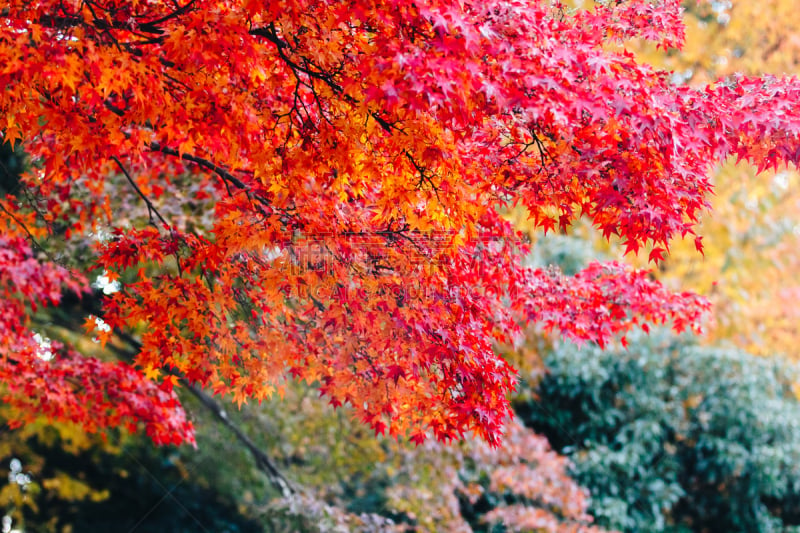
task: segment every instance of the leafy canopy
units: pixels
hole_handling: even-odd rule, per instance
[[[696,323],[707,303],[689,294],[670,294],[646,275],[619,263],[595,264],[573,276],[524,266],[527,248],[501,214],[513,203],[526,207],[536,228],[564,228],[586,215],[604,236],[619,235],[630,252],[651,244],[657,261],[673,237],[689,235],[710,190],[707,174],[715,163],[733,154],[765,168],[799,159],[800,83],[793,79],[734,77],[698,90],[672,84],[670,75],[639,63],[624,47],[624,40],[637,36],[666,47],[681,47],[683,31],[678,0],[599,2],[587,9],[569,10],[557,2],[533,0],[251,1],[192,0],[183,5],[153,0],[41,1],[15,0],[0,10],[0,129],[8,143],[23,142],[36,167],[2,203],[3,254],[27,259],[40,277],[22,277],[0,262],[3,391],[24,410],[99,426],[144,421],[157,442],[191,440],[192,431],[169,396],[177,375],[243,402],[280,392],[287,375],[315,383],[334,405],[350,404],[359,418],[377,431],[421,441],[430,434],[445,441],[471,431],[496,444],[510,410],[506,394],[516,385],[516,371],[491,347],[517,338],[521,324],[537,322],[575,340],[602,342],[642,321],[673,322],[677,330]],[[93,363],[60,353],[49,363],[40,362],[22,301],[31,297],[57,303],[64,270],[33,254],[22,238],[85,238],[92,232],[95,265],[109,279],[130,280],[104,302],[102,342],[121,332],[142,337],[133,366]],[[133,223],[121,187],[136,192],[147,223]],[[60,397],[84,397],[74,410],[56,410]]]

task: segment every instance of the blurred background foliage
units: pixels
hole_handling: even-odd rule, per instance
[[[670,286],[691,289],[711,297],[716,309],[703,337],[676,336],[661,330],[627,337],[628,347],[574,346],[531,327],[523,344],[499,348],[520,370],[522,384],[513,402],[517,416],[501,449],[493,450],[474,442],[412,446],[375,436],[350,419],[347,410],[334,410],[303,384],[288,384],[285,398],[223,411],[185,390],[182,398],[198,429],[198,448],[154,448],[145,437],[118,432],[102,437],[44,421],[20,429],[0,428],[0,530],[25,532],[188,531],[240,532],[305,531],[560,531],[771,532],[800,530],[800,405],[797,400],[798,320],[800,249],[800,176],[788,168],[761,174],[729,162],[716,172],[712,215],[700,224],[706,255],[695,253],[693,240],[675,243],[668,258],[653,274]],[[682,52],[656,50],[642,43],[633,43],[636,53],[654,65],[675,71],[675,81],[702,85],[735,72],[796,74],[800,63],[800,41],[794,0],[766,0],[757,2],[687,1],[687,45]],[[531,264],[575,272],[590,260],[620,257],[618,244],[605,241],[584,224],[565,235],[528,234],[534,243]],[[67,340],[84,352],[104,358],[128,357],[131,339],[116,339],[103,351],[80,327],[88,314],[99,314],[97,302],[106,286],[98,282],[95,297],[37,314],[36,325],[43,338]],[[190,176],[174,178],[174,191],[166,191],[158,208],[172,219],[202,233],[210,205],[181,206],[164,202],[194,184]],[[40,230],[42,251],[70,266],[91,260],[91,243]],[[18,195],[18,174],[29,164],[22,151],[0,146],[0,194]],[[147,210],[117,176],[107,181],[133,224],[145,221]],[[282,494],[252,450],[260,450],[299,490],[291,495]],[[525,212],[508,212],[522,231],[527,231]],[[647,253],[627,261],[646,266]]]
[[[590,488],[593,497],[590,512],[606,527],[627,531],[783,531],[785,526],[800,524],[800,408],[792,389],[797,377],[795,367],[777,359],[758,358],[734,349],[699,346],[696,340],[656,330],[649,335],[637,335],[629,339],[629,348],[603,349],[563,344],[545,356],[547,371],[534,390],[515,399],[515,409],[526,424],[548,438],[554,449],[573,460],[572,474],[579,483]]]
[[[752,167],[728,161],[714,175],[715,195],[711,198],[712,215],[705,217],[697,230],[704,238],[705,254],[702,258],[696,253],[692,238],[675,243],[659,274],[663,281],[676,287],[689,288],[711,298],[714,304],[714,319],[703,342],[732,344],[757,355],[770,356],[779,353],[794,359],[800,358],[796,348],[799,334],[800,312],[795,304],[800,294],[800,283],[796,275],[800,266],[800,176],[795,169],[782,168],[757,175]],[[639,57],[657,67],[674,71],[674,80],[702,86],[735,73],[745,74],[800,75],[800,28],[797,24],[797,3],[792,0],[766,0],[759,2],[728,0],[684,1],[687,40],[683,51],[664,51],[640,42],[635,47]],[[643,267],[647,257],[644,253],[637,261]],[[592,236],[594,243],[605,246]]]

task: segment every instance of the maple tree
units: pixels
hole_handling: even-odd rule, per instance
[[[22,349],[3,351],[4,395],[25,417],[40,413],[97,426],[142,420],[157,442],[192,440],[192,432],[172,396],[178,377],[232,396],[239,403],[281,392],[288,376],[315,383],[333,405],[349,404],[360,419],[375,430],[422,441],[428,434],[447,441],[471,431],[496,444],[510,410],[507,395],[517,381],[514,369],[492,350],[495,343],[518,339],[521,324],[536,322],[574,339],[601,343],[643,321],[696,326],[708,303],[690,294],[674,294],[622,263],[594,264],[573,276],[524,266],[527,245],[502,214],[513,203],[524,206],[536,228],[565,228],[580,215],[588,217],[604,236],[620,235],[628,252],[652,244],[651,259],[658,260],[674,237],[692,235],[697,216],[708,206],[709,169],[731,154],[766,168],[800,159],[797,122],[800,85],[795,79],[736,77],[699,89],[672,84],[669,74],[638,62],[623,44],[635,35],[669,48],[684,41],[679,2],[632,0],[573,10],[551,1],[430,2],[190,1],[184,5],[155,1],[8,1],[0,12],[0,128],[7,143],[23,142],[36,166],[2,203],[5,308],[2,343]],[[58,302],[62,285],[79,292],[79,281],[30,249],[45,235],[84,240],[92,233],[95,265],[110,280],[128,280],[103,303],[101,343],[132,330],[142,338],[133,366],[95,362],[61,349],[49,362],[38,356],[23,301]],[[124,180],[145,206],[148,224],[132,224],[109,182]],[[21,258],[32,270],[23,276],[10,266]]]

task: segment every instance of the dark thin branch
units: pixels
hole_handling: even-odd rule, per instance
[[[273,209],[268,200],[262,196],[252,193],[248,186],[226,169],[204,158],[185,153],[181,154],[176,150],[162,145],[157,142],[152,142],[147,145],[151,150],[178,157],[184,160],[192,162],[207,170],[211,171],[218,175],[224,184],[229,196],[232,196],[230,186],[232,184],[238,189],[244,192],[254,207],[267,217],[268,215],[264,208]]]
[[[439,203],[443,205],[439,196],[439,189],[434,183],[431,176],[427,173],[425,168],[418,163],[414,158],[409,150],[405,149],[404,152],[408,159],[412,164],[417,171],[420,177],[420,179],[418,183],[418,187],[422,188],[421,187],[424,182],[428,183],[433,191]]]
[[[128,181],[136,191],[146,204],[148,210],[148,214],[151,224],[153,224],[153,213],[160,220],[165,227],[171,227],[162,216],[150,200],[141,190],[132,178],[120,161],[115,155],[110,158],[116,163],[125,176]]]
[[[391,133],[393,128],[404,133],[406,133],[395,125],[389,122],[383,118],[376,112],[372,112],[371,115],[387,133]]]
[[[189,10],[196,0],[190,0],[187,4],[160,18],[155,20],[144,22],[138,25],[139,29],[153,33],[164,33],[164,29],[157,27],[167,21],[183,14]]]
[[[176,150],[163,146],[156,142],[152,142],[148,146],[151,150],[164,153],[169,155],[178,156],[182,159],[195,163],[204,168],[212,171],[221,177],[225,181],[229,182],[241,190],[247,190],[247,186],[241,181],[224,168],[219,166],[208,160],[200,157],[185,153],[181,154]]]
[[[250,35],[264,37],[275,45],[278,53],[281,58],[292,70],[301,72],[312,78],[318,79],[326,83],[337,94],[343,91],[342,86],[335,82],[330,75],[319,71],[313,70],[297,63],[286,54],[286,49],[290,49],[289,44],[284,41],[279,37],[273,22],[268,27],[256,28],[249,31]]]
[[[61,265],[61,262],[52,257],[46,249],[42,246],[23,222],[5,207],[1,201],[0,204],[0,209],[12,219],[18,226],[24,230],[33,246],[36,249],[43,253],[50,262]]]
[[[553,159],[543,142],[539,137],[534,130],[530,131],[534,142],[538,150],[540,157],[541,163],[541,167],[543,170],[546,166],[546,159]]]
[[[229,417],[221,405],[198,387],[179,375],[180,382],[191,394],[195,396],[206,409],[229,430],[233,433],[236,439],[248,450],[255,460],[257,468],[266,475],[271,485],[285,497],[288,497],[301,492],[297,486],[285,477],[270,457],[253,442]],[[131,335],[116,329],[115,334],[137,352],[142,348],[141,342]],[[131,361],[134,355],[128,351],[115,349],[120,356]],[[115,348],[110,342],[109,347]]]
[[[187,389],[226,427],[233,433],[238,441],[247,448],[255,460],[257,467],[266,475],[270,482],[284,497],[288,497],[299,492],[297,488],[281,473],[268,455],[264,452],[242,431],[229,419],[224,409],[213,399],[196,386],[181,380]]]
[[[98,29],[102,29],[100,27],[102,24],[103,33],[108,35],[111,40],[115,45],[120,52],[121,50],[121,46],[120,48],[119,43],[110,30],[114,26],[110,26],[98,16],[91,1],[85,0],[84,4],[89,10],[94,18],[95,25]]]

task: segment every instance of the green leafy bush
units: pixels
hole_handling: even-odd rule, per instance
[[[629,338],[629,348],[607,349],[561,344],[544,357],[547,369],[535,391],[517,398],[515,408],[529,427],[548,437],[555,451],[568,455],[574,463],[573,474],[578,482],[591,490],[593,502],[590,510],[600,525],[627,531],[785,531],[784,527],[800,523],[800,407],[791,385],[796,382],[796,369],[781,360],[756,358],[735,349],[700,347],[691,339],[654,331],[650,336],[638,335]]]

